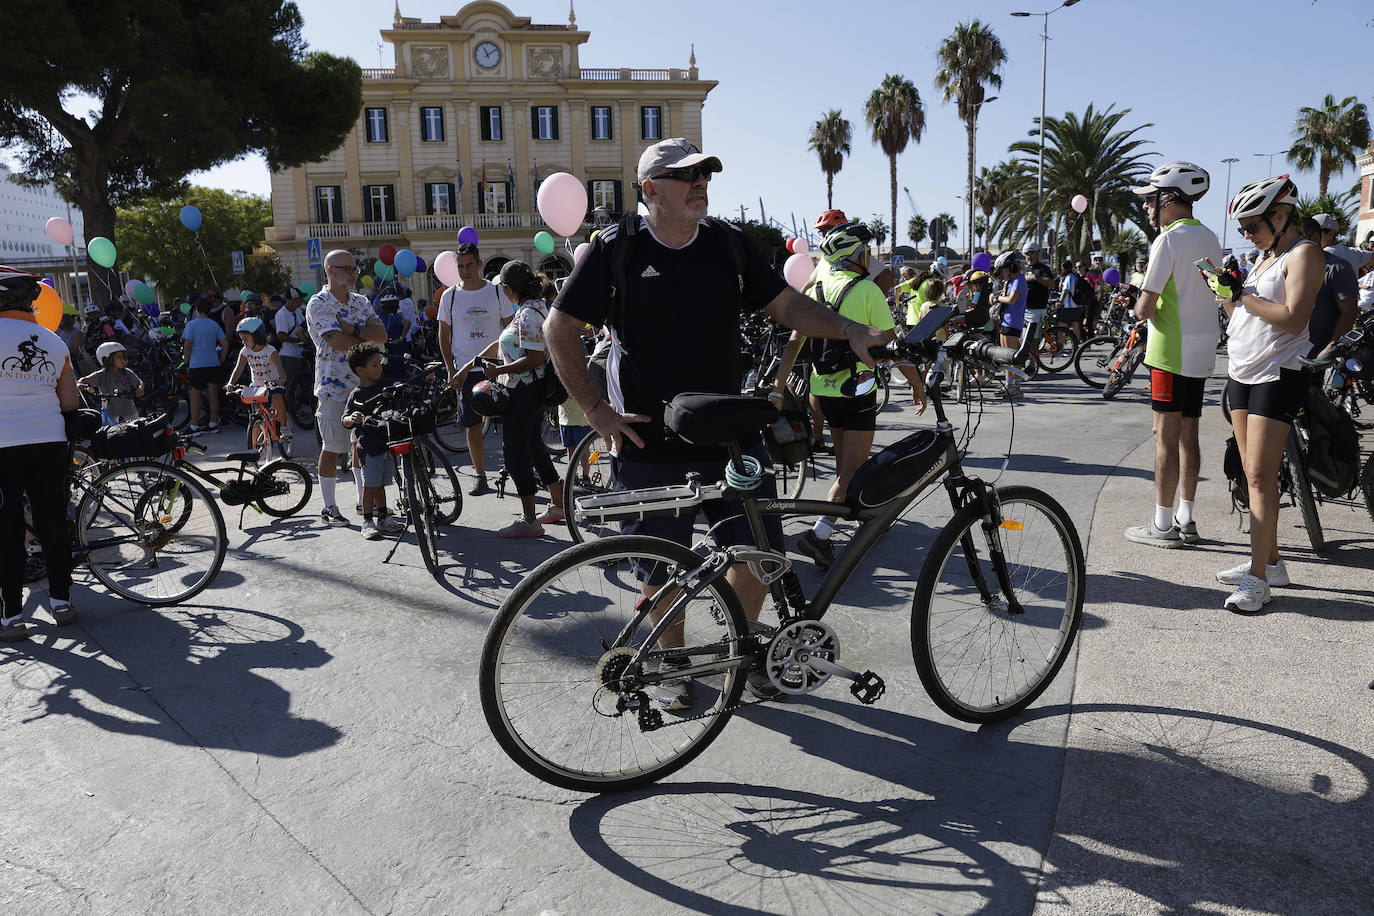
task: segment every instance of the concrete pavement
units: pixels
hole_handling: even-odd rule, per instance
[[[1120,534],[1151,509],[1149,411],[1138,384],[1110,405],[1071,377],[1041,377],[1015,415],[1014,455],[1000,482],[1030,482],[1049,490],[1073,515],[1088,550],[1088,603],[1077,655],[1035,707],[1016,721],[978,728],[949,720],[926,699],[911,663],[908,613],[923,549],[948,514],[939,495],[919,505],[879,547],[830,615],[849,663],[881,672],[889,692],[876,707],[861,707],[837,687],[798,702],[743,711],[705,755],[659,787],[596,799],[537,783],[508,760],[487,733],[477,702],[476,660],[484,628],[505,593],[529,568],[567,544],[565,535],[511,545],[492,533],[516,510],[516,500],[471,499],[445,541],[444,584],[429,578],[412,543],[382,567],[387,544],[363,542],[355,529],[325,529],[311,516],[231,530],[231,553],[217,582],[188,606],[157,611],[116,600],[91,583],[78,591],[80,624],[55,629],[33,596],[38,636],[0,651],[0,745],[11,779],[0,857],[0,902],[11,912],[489,913],[1140,912],[1368,912],[1374,760],[1369,661],[1374,525],[1361,505],[1327,504],[1321,511],[1335,549],[1323,560],[1304,550],[1295,512],[1284,511],[1280,536],[1295,584],[1254,618],[1223,612],[1215,570],[1238,562],[1246,544],[1219,484],[1223,421],[1214,408],[1204,417],[1205,466],[1198,514],[1207,545],[1170,552],[1129,544]],[[1012,429],[1006,404],[987,405],[968,465],[992,477],[1000,469]],[[884,413],[883,443],[928,423],[909,409]],[[499,447],[489,442],[488,467],[499,466]],[[223,432],[221,451],[240,444]]]

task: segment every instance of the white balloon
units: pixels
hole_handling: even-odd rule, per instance
[[[809,244],[804,237],[796,237],[793,247],[794,253],[805,253],[809,251]]]

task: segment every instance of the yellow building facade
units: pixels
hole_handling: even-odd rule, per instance
[[[692,51],[687,69],[582,69],[578,52],[591,34],[578,28],[571,5],[568,24],[534,24],[498,3],[479,0],[434,23],[403,17],[397,4],[393,26],[380,34],[395,50],[395,69],[364,69],[362,110],[346,142],[325,160],[272,174],[273,224],[265,236],[297,280],[322,280],[308,265],[307,241],[317,237],[323,249],[348,248],[373,256],[383,243],[412,249],[431,265],[440,251],[453,248],[460,228],[474,226],[489,274],[507,259],[519,258],[556,275],[570,269],[571,261],[561,242],[551,257],[534,248],[533,235],[547,228],[536,208],[538,182],[555,172],[571,172],[588,188],[589,207],[582,235],[636,207],[635,170],[641,151],[659,139],[682,136],[702,145],[702,107],[715,82],[700,80]],[[419,297],[433,293],[434,279],[417,274],[409,282]]]

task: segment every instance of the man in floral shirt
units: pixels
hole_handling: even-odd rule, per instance
[[[316,368],[317,428],[322,444],[318,465],[320,488],[323,501],[322,521],[329,526],[342,527],[350,524],[338,509],[335,493],[339,454],[350,451],[350,432],[342,424],[342,415],[349,394],[360,382],[347,364],[346,350],[361,342],[386,343],[386,330],[365,296],[352,290],[358,273],[354,256],[346,250],[333,250],[324,258],[327,286],[311,298],[306,308],[307,327],[316,347]]]

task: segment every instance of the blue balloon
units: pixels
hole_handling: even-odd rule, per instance
[[[202,223],[202,215],[197,207],[188,204],[182,207],[179,214],[180,221],[188,230],[194,233],[198,231]]]
[[[409,249],[401,249],[394,254],[393,265],[399,275],[409,277],[414,273],[418,265],[418,260],[416,255]]]

